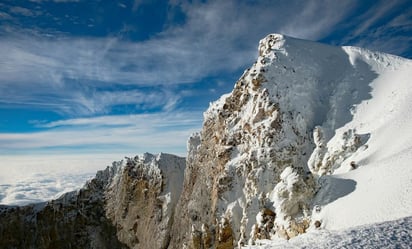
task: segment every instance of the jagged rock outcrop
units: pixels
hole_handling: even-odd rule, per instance
[[[108,249],[123,248],[167,248],[170,238],[169,234],[176,203],[181,191],[181,185],[185,164],[184,158],[166,154],[153,155],[147,153],[141,158],[137,157],[113,163],[111,167],[97,173],[96,177],[87,183],[83,188],[76,192],[67,193],[59,199],[44,203],[22,207],[0,207],[0,248],[8,249],[15,248],[82,248]]]
[[[325,140],[323,132],[321,127],[316,127],[313,132],[314,140],[316,147],[310,157],[308,163],[310,169],[314,174],[320,175],[331,174],[335,169],[340,167],[341,163],[358,150],[362,146],[365,144],[369,137],[368,133],[363,135],[357,134],[355,129],[349,129],[342,133],[341,137],[334,138],[337,140],[337,145],[328,147]],[[356,168],[356,163],[351,161],[351,167],[352,169]],[[363,149],[367,149],[366,145]]]
[[[122,174],[118,174],[115,178],[108,186],[105,193],[106,206],[105,207],[107,217],[116,225],[117,231],[117,237],[130,248],[167,248],[170,240],[170,232],[176,205],[182,189],[183,176],[185,165],[185,159],[171,155],[163,154],[156,156],[149,154],[145,154],[142,158],[136,157],[132,159],[128,159],[123,169]]]

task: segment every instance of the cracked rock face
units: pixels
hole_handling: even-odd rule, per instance
[[[106,216],[116,225],[117,231],[117,237],[130,248],[167,248],[169,244],[171,227],[176,204],[181,192],[181,183],[183,180],[183,174],[185,166],[185,159],[171,155],[163,154],[156,156],[150,154],[146,154],[141,158],[128,159],[123,169],[123,173],[118,175],[112,183],[108,186],[105,194],[106,206]]]

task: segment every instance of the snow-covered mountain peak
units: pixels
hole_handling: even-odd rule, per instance
[[[286,52],[284,45],[285,45],[286,38],[284,35],[278,34],[271,34],[259,41],[259,45],[258,49],[259,53],[259,56],[268,57],[270,57],[270,55],[273,55],[273,50],[279,51],[282,52]]]
[[[191,192],[191,198],[203,199],[201,188],[207,187],[212,193],[212,204],[208,206],[214,218],[207,216],[191,222],[195,230],[214,219],[223,220],[231,225],[234,240],[240,245],[273,237],[291,238],[317,226],[334,227],[339,218],[328,218],[326,212],[331,204],[355,191],[356,181],[337,178],[337,174],[348,176],[364,170],[370,162],[359,157],[377,151],[394,151],[384,143],[373,143],[381,134],[376,132],[377,120],[381,119],[379,129],[387,130],[384,126],[390,127],[388,115],[410,115],[407,106],[412,106],[409,101],[398,102],[392,99],[390,92],[404,99],[411,99],[411,87],[407,76],[411,71],[411,60],[355,47],[337,47],[275,34],[271,34],[259,42],[259,56],[251,68],[245,71],[230,94],[223,95],[219,100],[211,104],[204,116],[205,120],[200,142],[196,144],[195,154],[189,154],[189,158],[198,160],[188,165],[188,176],[192,175],[196,180],[187,179],[188,184],[194,188]],[[197,218],[205,209],[191,204],[191,211]],[[397,137],[403,146],[412,144],[411,136]],[[356,215],[351,225],[364,225],[365,219]],[[378,103],[394,103],[398,104],[399,109],[389,108]],[[360,209],[368,207],[366,203],[357,202]],[[375,208],[376,213],[388,213],[383,209]],[[387,215],[396,219],[406,214],[400,215]],[[405,204],[405,198],[398,194],[399,199]],[[372,222],[385,221],[377,217]],[[401,129],[410,134],[407,127]],[[333,186],[339,186],[337,191]]]

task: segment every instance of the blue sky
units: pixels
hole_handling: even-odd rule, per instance
[[[211,1],[182,1],[178,0],[162,1],[132,0],[128,1],[68,0],[32,0],[28,1],[2,0],[0,4],[0,155],[100,154],[111,153],[138,154],[147,151],[155,153],[166,152],[185,155],[187,137],[193,132],[200,130],[202,123],[202,115],[209,103],[230,90],[243,71],[256,60],[258,41],[269,33],[280,33],[299,38],[313,40],[335,45],[354,45],[412,58],[412,2],[407,0],[377,1],[302,1],[298,0],[278,1],[225,0]]]

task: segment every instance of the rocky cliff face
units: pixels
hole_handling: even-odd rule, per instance
[[[115,178],[108,186],[105,193],[105,198],[106,202],[105,209],[107,218],[116,226],[118,239],[130,248],[167,248],[169,244],[171,227],[177,201],[181,193],[182,189],[183,175],[185,167],[185,159],[171,155],[163,154],[156,156],[150,154],[146,154],[141,158],[129,159],[126,164],[121,174],[117,174]]]
[[[331,174],[354,154],[367,149],[369,134],[359,134],[355,128],[344,127],[352,118],[356,105],[370,98],[370,84],[376,76],[376,67],[388,68],[393,66],[385,62],[397,63],[396,59],[380,60],[382,55],[356,48],[345,47],[341,48],[275,35],[268,36],[259,42],[259,57],[252,67],[244,72],[231,93],[223,96],[211,105],[204,115],[204,124],[201,132],[190,137],[188,144],[188,154],[186,159],[166,154],[154,155],[146,154],[142,157],[131,158],[117,163],[101,172],[81,190],[45,204],[25,207],[2,207],[0,214],[0,248],[208,248],[225,249],[253,243],[257,240],[278,237],[288,239],[303,233],[310,227],[316,228],[322,225],[320,221],[313,218],[319,208],[314,200],[319,189],[318,178],[326,174]],[[352,161],[345,169],[352,170],[358,166]],[[368,64],[368,60],[373,60],[375,69]]]
[[[79,191],[68,193],[56,200],[45,203],[20,207],[0,207],[0,248],[93,248],[97,249],[134,248],[167,248],[170,238],[169,234],[176,203],[181,191],[181,185],[186,159],[166,154],[157,155],[145,154],[142,158],[136,157],[113,163],[111,167],[97,173],[96,177],[89,182]]]

